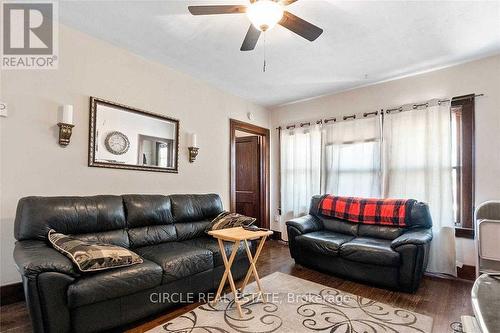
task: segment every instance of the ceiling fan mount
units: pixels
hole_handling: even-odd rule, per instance
[[[248,30],[240,50],[243,51],[249,51],[254,49],[261,33],[270,30],[277,24],[282,26],[302,37],[310,41],[314,41],[323,33],[322,29],[304,20],[285,10],[285,7],[299,0],[250,0],[249,6],[241,5],[215,5],[193,6],[188,6],[188,9],[192,15],[240,14],[246,13],[251,23]]]

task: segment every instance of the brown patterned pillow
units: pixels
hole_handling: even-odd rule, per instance
[[[256,220],[256,218],[245,216],[237,213],[233,213],[224,211],[212,220],[205,230],[205,232],[235,227],[246,226],[253,224]]]
[[[135,253],[123,247],[96,242],[84,241],[77,238],[58,233],[54,230],[50,230],[48,234],[48,238],[51,244],[54,248],[68,257],[73,261],[81,272],[90,272],[103,270],[120,267],[128,266],[143,262],[142,258]]]

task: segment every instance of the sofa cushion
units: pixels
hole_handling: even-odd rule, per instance
[[[149,289],[161,285],[163,269],[157,264],[151,261],[143,260],[143,263],[132,266],[114,269],[86,275],[80,278],[68,288],[68,303],[69,307],[73,308],[88,304],[91,304],[132,294],[140,291]]]
[[[300,235],[294,239],[300,247],[319,253],[329,255],[337,255],[341,245],[355,238],[354,236],[323,230]]]
[[[142,227],[152,225],[173,224],[173,217],[171,211],[171,204],[169,196],[159,195],[122,195],[127,218],[127,224],[129,228]]]
[[[389,266],[398,266],[400,263],[400,256],[398,252],[394,251],[391,247],[391,241],[382,239],[363,237],[358,237],[348,242],[341,245],[340,252],[340,256],[348,260],[376,265]]]
[[[191,275],[212,269],[214,267],[213,260],[213,256],[211,251],[179,242],[170,242],[138,248],[135,250],[139,255],[160,265],[163,270],[163,277],[162,282],[163,284],[178,280]]]
[[[213,259],[215,267],[223,265],[223,261],[221,252],[219,247],[218,242],[215,238],[209,237],[200,237],[194,239],[188,240],[182,243],[192,246],[208,250],[213,253]],[[243,242],[240,243],[236,256],[235,260],[247,257],[245,247]],[[227,256],[229,257],[232,251],[233,245],[235,243],[229,242],[224,242],[225,251]],[[254,242],[249,242],[250,248],[252,252],[254,247]]]
[[[358,236],[358,230],[359,224],[334,218],[326,217],[318,215],[318,218],[321,222],[324,227],[324,229],[333,232],[355,236]]]
[[[432,219],[430,213],[429,207],[426,203],[422,202],[418,202],[413,205],[413,207],[411,213],[411,221],[412,219],[411,225],[412,227],[416,227],[431,228],[432,226]]]
[[[198,238],[206,235],[205,230],[210,223],[210,220],[200,220],[202,221],[197,221],[186,223],[175,223],[175,228],[177,236],[177,240],[179,242],[195,238]]]
[[[176,231],[173,222],[173,218],[171,210],[171,202],[169,196],[157,195],[124,195],[123,200],[127,217],[128,233],[130,239],[131,247],[134,248],[166,242],[173,241],[177,239]]]
[[[77,197],[26,197],[21,199],[18,204],[15,223],[15,239],[20,240],[33,239],[46,240],[48,232],[51,228],[63,234],[81,234],[101,232],[126,228],[125,217],[122,200],[121,196],[99,195],[101,196]],[[119,242],[124,243],[124,239]]]
[[[158,244],[166,242],[176,241],[177,239],[176,229],[175,229],[174,225],[150,225],[152,226],[141,227],[129,229],[127,230],[130,241],[130,247],[134,249],[140,247]]]
[[[403,234],[406,230],[405,228],[385,226],[379,225],[359,225],[358,232],[358,237],[377,238],[385,239],[389,240],[393,240]]]
[[[201,195],[170,195],[173,216],[176,223],[180,223],[204,220],[211,220],[223,211],[222,206],[222,202],[220,198],[217,194],[205,194]]]

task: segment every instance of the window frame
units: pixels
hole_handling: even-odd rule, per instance
[[[460,117],[461,119],[460,126],[456,126],[461,132],[456,136],[460,143],[457,147],[457,158],[459,158],[459,165],[455,167],[456,172],[457,192],[453,194],[458,197],[459,222],[460,226],[455,227],[455,236],[463,238],[474,238],[474,227],[475,191],[475,101],[474,94],[454,97],[451,102],[451,110],[460,108]],[[455,121],[454,114],[451,121]]]

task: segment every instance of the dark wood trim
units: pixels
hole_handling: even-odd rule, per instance
[[[424,272],[424,276],[438,278],[444,280],[458,281],[465,282],[471,285],[472,287],[473,281],[466,279],[458,277],[459,276],[455,277],[451,275],[439,273]]]
[[[22,301],[24,301],[24,293],[23,286],[21,282],[17,282],[19,283],[15,283],[6,285],[0,287],[0,301],[1,305],[6,305]]]
[[[277,211],[271,213],[273,214],[270,216],[274,219],[275,214],[277,214],[281,217],[282,208],[281,206],[282,202],[281,197],[282,199],[281,186],[281,133],[282,129],[280,126],[277,130],[278,137],[277,140],[277,147],[278,159],[277,163],[278,175],[277,180],[278,194],[278,198]]]
[[[457,267],[457,277],[461,279],[473,281],[476,279],[476,270],[475,266],[465,265],[461,266],[463,267]]]
[[[458,107],[461,109],[461,127],[460,125],[461,145],[460,149],[461,155],[460,167],[457,171],[461,174],[457,177],[460,182],[459,186],[460,208],[459,216],[460,227],[464,229],[474,229],[474,223],[473,219],[475,206],[475,94],[454,97],[451,102],[451,108]],[[470,237],[470,231],[458,231],[459,237]]]
[[[236,155],[236,130],[260,136],[263,140],[260,140],[261,144],[260,197],[260,200],[262,227],[269,229],[270,227],[269,212],[270,202],[269,204],[270,196],[270,130],[265,128],[233,119],[230,119],[230,207],[231,211],[235,211],[236,205],[236,165],[235,161]]]
[[[270,238],[274,240],[278,240],[278,241],[282,240],[281,233],[280,231],[273,231],[273,235]]]
[[[474,239],[474,229],[470,228],[464,228],[456,227],[455,230],[455,237],[463,238]]]

